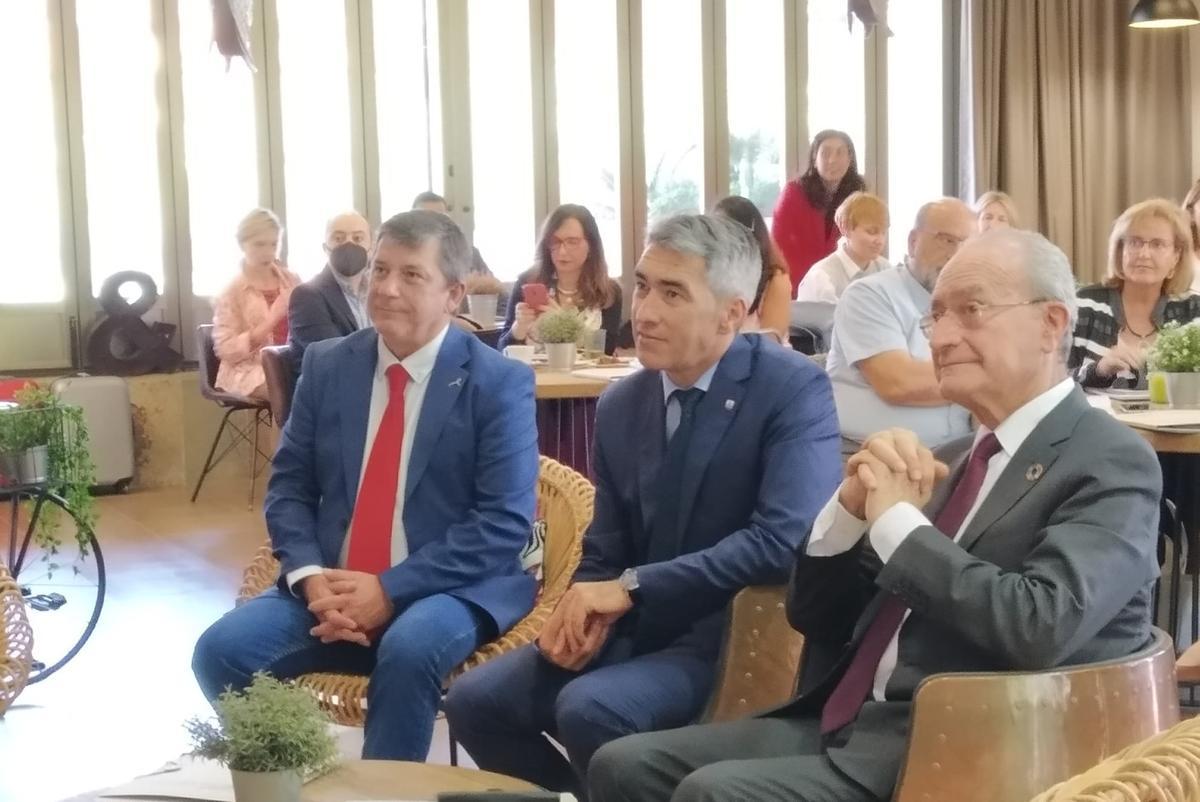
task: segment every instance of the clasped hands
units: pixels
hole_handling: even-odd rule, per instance
[[[578,671],[587,665],[606,643],[614,624],[634,606],[629,594],[617,580],[578,582],[568,589],[548,619],[537,640],[537,648],[547,660],[564,669]]]
[[[934,486],[949,474],[947,465],[935,459],[931,451],[920,443],[915,434],[905,429],[893,428],[873,435],[864,442],[862,449],[848,460],[843,481],[839,489],[839,502],[846,511],[872,526],[884,512],[901,502],[907,502],[920,509],[929,501]]]
[[[384,590],[378,575],[369,573],[336,569],[325,569],[322,573],[306,577],[300,582],[303,595],[308,603],[308,609],[318,619],[318,624],[309,633],[326,644],[338,641],[346,641],[369,647],[393,618],[394,606]]]

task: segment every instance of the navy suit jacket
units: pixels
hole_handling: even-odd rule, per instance
[[[661,373],[643,370],[611,386],[598,401],[594,455],[596,494],[594,518],[584,540],[584,555],[574,581],[610,580],[629,567],[637,567],[640,586],[631,624],[640,633],[649,628],[657,635],[648,648],[662,647],[682,636],[701,650],[717,650],[724,625],[723,611],[734,593],[747,585],[785,582],[796,551],[803,547],[814,519],[840,481],[839,429],[829,380],[825,372],[807,358],[756,335],[739,335],[720,361],[709,388],[698,405],[680,501],[680,524],[670,551],[679,556],[652,564],[645,564],[657,501],[656,483],[665,452],[665,408]]]
[[[398,613],[421,598],[442,592],[475,604],[492,616],[499,632],[507,630],[532,608],[536,582],[521,570],[520,553],[528,540],[535,508],[538,470],[533,372],[528,366],[506,358],[451,325],[430,376],[410,456],[402,509],[410,556],[381,575],[382,584]],[[336,566],[351,520],[362,467],[373,377],[377,361],[377,333],[372,327],[341,339],[317,343],[308,348],[290,416],[283,430],[265,500],[266,519],[275,554],[281,564],[281,584],[288,572],[307,565]]]
[[[358,330],[357,322],[330,266],[326,265],[318,275],[309,281],[295,286],[290,297],[288,313],[290,353],[297,373],[301,371],[304,352],[311,343],[346,336]]]

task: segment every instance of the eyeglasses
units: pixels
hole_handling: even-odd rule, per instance
[[[1052,299],[1040,298],[1026,301],[1000,304],[990,304],[979,302],[968,302],[951,309],[938,310],[922,318],[919,322],[920,329],[927,338],[931,338],[933,330],[937,323],[947,316],[952,317],[965,330],[978,330],[991,317],[1007,309],[1044,303]]]
[[[1124,238],[1124,244],[1127,249],[1134,253],[1140,252],[1144,247],[1148,246],[1153,253],[1161,255],[1175,248],[1175,242],[1156,238],[1147,240],[1136,236],[1129,236]]]
[[[581,237],[568,237],[563,239],[555,238],[550,241],[549,248],[550,252],[552,253],[561,249],[565,249],[573,251],[578,249],[587,241]]]
[[[926,227],[925,231],[932,233],[939,242],[951,248],[958,248],[965,240],[965,238],[960,238],[946,232],[934,230]]]

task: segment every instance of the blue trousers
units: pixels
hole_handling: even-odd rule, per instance
[[[452,735],[465,747],[480,768],[518,777],[550,790],[584,793],[586,769],[593,753],[603,744],[629,734],[684,726],[696,720],[708,699],[716,668],[716,654],[682,646],[671,646],[661,651],[634,656],[630,638],[617,638],[584,672],[569,672],[548,662],[531,645],[495,658],[461,676],[451,686],[444,703]],[[569,763],[546,737],[547,732],[567,750]]]
[[[228,686],[239,690],[249,684],[255,671],[266,671],[283,680],[314,672],[370,673],[363,759],[426,760],[445,677],[483,642],[493,637],[495,626],[489,615],[475,606],[447,595],[436,595],[419,600],[400,612],[371,648],[344,642],[325,644],[308,633],[317,622],[302,600],[274,587],[223,616],[201,635],[194,652],[192,668],[204,694],[212,701]]]

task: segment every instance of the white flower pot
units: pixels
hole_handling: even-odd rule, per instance
[[[231,773],[235,799],[239,802],[299,802],[302,783],[302,774],[297,770],[291,770],[268,772],[249,772],[230,769]]]
[[[1200,408],[1200,372],[1193,372],[1189,373],[1165,373],[1167,390],[1167,398],[1169,405],[1173,408]]]
[[[485,329],[490,329],[495,326],[498,303],[498,296],[493,294],[487,295],[467,295],[468,315]]]
[[[48,446],[40,445],[18,452],[0,454],[0,475],[5,479],[0,481],[0,485],[6,484],[27,485],[36,484],[47,481],[48,475]]]
[[[576,345],[573,341],[568,343],[549,343],[545,345],[547,355],[548,367],[549,371],[569,372],[573,369],[576,355]]]

